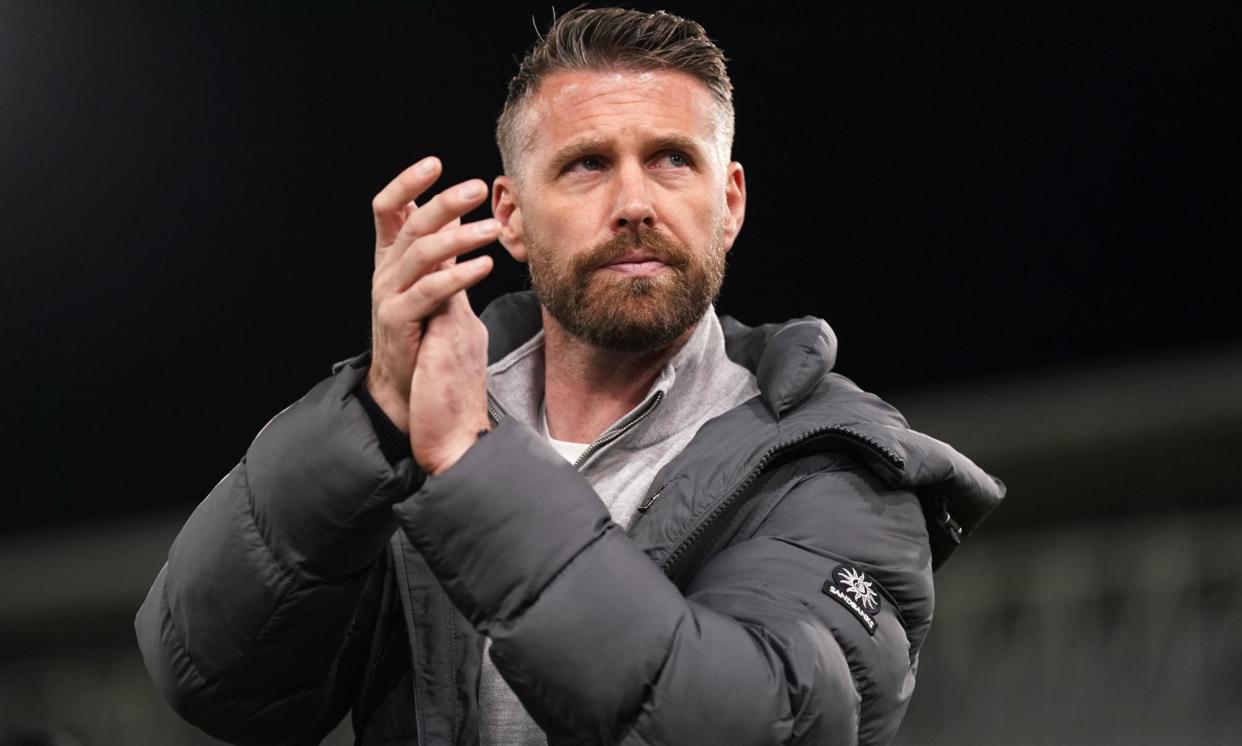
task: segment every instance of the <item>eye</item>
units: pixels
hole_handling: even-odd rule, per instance
[[[604,163],[602,158],[595,156],[585,156],[570,163],[567,170],[574,171],[598,171],[604,169]]]
[[[656,165],[676,169],[688,167],[691,165],[690,159],[683,153],[675,151],[670,151],[662,154],[656,159]]]

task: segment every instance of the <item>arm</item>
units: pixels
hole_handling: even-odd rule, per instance
[[[385,545],[395,527],[389,507],[411,491],[421,475],[410,458],[397,458],[377,440],[372,419],[354,392],[359,391],[403,430],[407,428],[409,388],[425,321],[444,301],[483,278],[492,265],[488,256],[457,264],[455,257],[489,242],[497,233],[493,220],[462,226],[459,217],[486,199],[486,185],[476,180],[448,189],[420,207],[413,202],[439,177],[440,161],[429,157],[405,170],[373,199],[376,241],[372,296],[372,356],[343,367],[262,429],[240,464],[213,489],[181,531],[135,622],[145,662],[156,684],[178,712],[212,734],[237,743],[298,743],[321,736],[341,718],[353,697],[363,666],[362,655],[373,624]]]
[[[874,743],[890,738],[913,685],[911,640],[893,608],[881,609],[874,637],[847,609],[820,590],[835,567],[845,562],[875,566],[851,552],[875,552],[853,537],[859,534],[892,550],[877,564],[890,589],[909,599],[908,616],[930,618],[930,571],[925,531],[917,499],[908,492],[887,492],[867,476],[852,472],[815,473],[796,480],[752,533],[707,563],[684,595],[615,524],[583,478],[527,427],[508,421],[465,452],[461,459],[395,508],[399,522],[466,616],[493,640],[493,659],[533,716],[550,734],[595,743]],[[879,501],[892,506],[885,512],[873,510]]]
[[[416,471],[410,459],[391,465],[382,453],[366,413],[352,392],[366,371],[363,361],[344,367],[274,419],[260,432],[242,460],[209,494],[187,521],[137,616],[136,629],[143,657],[158,688],[182,716],[218,737],[240,743],[296,743],[326,732],[343,716],[359,675],[379,590],[366,588],[383,574],[372,573],[394,528],[389,507],[415,487]]]

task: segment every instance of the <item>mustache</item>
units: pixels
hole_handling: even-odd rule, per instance
[[[639,232],[625,232],[597,245],[579,258],[577,263],[579,271],[588,272],[611,264],[636,251],[640,251],[675,269],[685,269],[690,263],[690,254],[685,245],[661,232],[654,230],[644,230]]]

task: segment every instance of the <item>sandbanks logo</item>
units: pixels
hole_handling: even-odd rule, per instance
[[[850,565],[841,565],[834,569],[822,589],[825,594],[839,602],[857,617],[869,634],[874,635],[878,625],[874,615],[879,612],[881,604],[875,581],[867,576],[861,569]]]

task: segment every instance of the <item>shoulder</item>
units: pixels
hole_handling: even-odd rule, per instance
[[[753,511],[737,535],[737,541],[775,541],[792,545],[825,561],[824,567],[850,566],[865,572],[891,601],[916,650],[930,624],[934,602],[932,556],[926,519],[919,497],[909,489],[889,486],[871,469],[843,450],[809,453],[767,472],[756,485]]]

